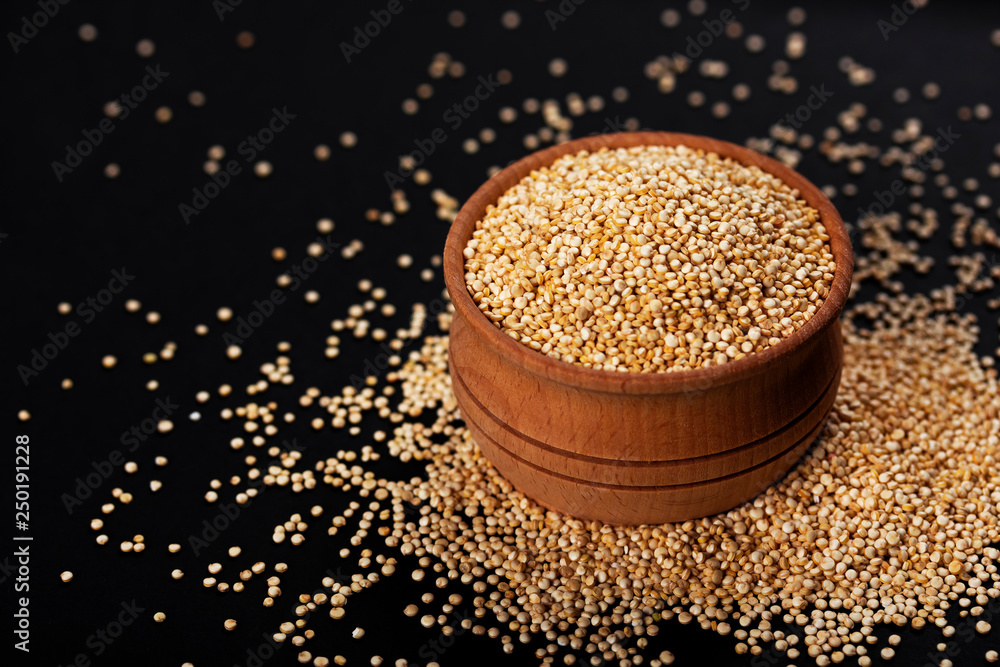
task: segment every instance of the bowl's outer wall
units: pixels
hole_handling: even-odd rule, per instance
[[[651,523],[685,520],[725,510],[759,493],[785,473],[806,450],[819,431],[836,395],[843,355],[839,318],[850,288],[853,260],[849,237],[837,210],[815,186],[788,167],[746,148],[703,137],[673,133],[639,132],[589,137],[539,151],[515,163],[486,182],[463,206],[449,234],[444,257],[445,279],[456,310],[450,338],[450,363],[456,398],[469,428],[484,453],[516,488],[550,508],[584,518],[621,523]],[[837,264],[834,282],[824,304],[803,327],[776,346],[723,366],[664,373],[618,373],[595,370],[549,358],[507,336],[478,310],[466,288],[462,250],[489,206],[527,174],[567,153],[609,147],[680,144],[715,152],[777,175],[821,214]]]

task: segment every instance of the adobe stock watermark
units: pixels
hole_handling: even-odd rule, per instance
[[[453,132],[458,130],[494,93],[502,85],[493,73],[486,76],[481,75],[477,77],[478,86],[470,94],[444,111],[441,119],[445,126]],[[438,148],[450,138],[443,125],[432,130],[427,138],[414,140],[415,151],[408,154],[412,159],[415,169],[421,166]],[[412,171],[400,166],[394,171],[385,170],[384,177],[390,192],[395,191],[398,185],[403,184]]]
[[[961,292],[955,292],[954,297],[955,310],[960,311],[972,302],[986,290],[977,289],[977,285],[988,281],[995,283],[1000,279],[1000,258],[994,251],[988,259],[983,253],[975,253],[972,257],[980,260],[980,264],[976,273],[970,280],[971,289]],[[1000,299],[987,301],[987,308],[992,309],[1000,304]]]
[[[586,0],[561,0],[555,10],[547,9],[544,15],[548,23],[551,30],[555,32],[561,23],[566,21],[576,10],[580,6],[584,4]]]
[[[245,503],[241,504],[233,502],[225,503],[220,501],[216,506],[218,510],[211,518],[202,520],[200,532],[189,534],[187,542],[196,558],[204,551],[235,523],[245,509],[252,505],[255,500],[271,486],[265,484],[262,477],[258,477],[249,481],[248,489],[256,489],[256,495],[249,497]],[[307,446],[298,444],[297,438],[293,438],[290,442],[286,439],[282,444],[283,453],[293,451],[304,452]],[[267,465],[279,463],[277,457]]]
[[[262,633],[263,642],[256,646],[246,649],[246,657],[242,663],[233,663],[233,667],[260,667],[274,656],[288,642],[277,642],[272,634]],[[343,585],[351,583],[351,579],[339,566],[335,572],[328,568],[325,574],[336,582]],[[327,587],[319,587],[313,591],[310,597],[314,598],[318,595],[327,593]],[[297,614],[302,620],[308,620],[313,612],[307,611],[303,614]],[[290,610],[294,614],[299,604],[297,600]]]
[[[224,22],[227,17],[227,14],[233,12],[236,8],[242,4],[243,0],[213,0],[212,5],[220,22]]]
[[[19,53],[20,49],[39,33],[60,11],[62,6],[68,4],[71,0],[39,0],[36,4],[40,11],[21,17],[21,22],[17,32],[10,31],[7,35],[8,40],[15,54]]]
[[[401,0],[389,0],[384,9],[369,11],[372,20],[354,27],[351,42],[341,41],[339,47],[347,63],[351,63],[353,58],[358,55],[380,35],[383,29],[387,28],[395,16],[399,15],[406,8]]]
[[[594,136],[627,131],[652,131],[652,128],[641,128],[635,119],[626,119],[624,122],[618,114],[613,117],[607,115],[603,120],[603,124],[600,129],[589,132],[586,136]],[[508,167],[522,158],[514,157],[503,166]],[[563,143],[558,141],[555,143]]]
[[[824,84],[820,84],[819,89],[814,85],[810,87],[810,94],[804,103],[792,111],[779,118],[774,124],[783,124],[795,129],[799,129],[812,118],[813,114],[825,105],[828,100],[835,95],[833,92],[826,89]]]
[[[31,348],[28,364],[18,364],[17,369],[18,375],[25,386],[47,368],[69,344],[71,340],[83,332],[80,323],[71,319],[59,330],[47,333],[48,342],[44,343],[39,347]],[[89,324],[116,298],[134,278],[124,266],[119,270],[112,270],[111,278],[106,287],[79,303],[73,311],[82,319],[84,324]]]
[[[278,650],[285,646],[286,642],[279,642],[275,640],[273,634],[262,633],[263,642],[257,646],[252,648],[248,648],[246,652],[247,656],[244,662],[240,663],[234,663],[232,667],[260,667],[274,656]]]
[[[364,361],[362,372],[364,377],[352,373],[348,380],[354,388],[360,390],[367,386],[366,377],[372,377],[379,378],[390,366],[390,356],[402,356],[401,352],[394,350],[386,343],[379,344],[380,352],[373,357],[367,357]],[[427,317],[435,317],[439,314],[446,311],[448,307],[448,302],[440,297],[427,304]]]
[[[55,160],[51,163],[51,167],[58,182],[62,182],[65,176],[71,173],[83,163],[84,158],[88,157],[117,127],[116,123],[125,120],[136,107],[169,76],[169,72],[161,71],[161,65],[145,67],[146,74],[138,84],[112,101],[121,107],[121,113],[114,118],[105,117],[92,129],[83,129],[82,138],[73,145],[66,144],[65,148],[66,152],[62,162]]]
[[[75,479],[75,485],[71,492],[64,492],[60,497],[68,514],[72,515],[76,507],[83,505],[126,460],[125,453],[132,453],[156,431],[159,423],[173,415],[180,408],[178,404],[172,403],[170,397],[157,398],[151,415],[122,433],[120,437],[121,449],[113,449],[104,459],[91,461],[92,471]]]
[[[113,643],[121,637],[125,630],[134,623],[145,610],[134,599],[129,602],[121,602],[121,609],[113,619],[103,626],[96,628],[92,634],[86,639],[85,644],[89,651],[82,651],[64,665],[60,663],[57,667],[88,667],[93,663],[92,658],[97,658],[104,654]]]
[[[946,128],[939,128],[930,148],[915,158],[909,166],[923,172],[927,171],[939,156],[949,150],[962,135],[953,131],[951,125]],[[874,201],[866,208],[858,207],[859,220],[871,215],[880,216],[891,210],[896,198],[906,193],[908,187],[902,178],[896,178],[885,191],[873,191]]]
[[[603,120],[603,124],[600,129],[589,132],[586,136],[594,136],[627,131],[652,131],[652,128],[644,128],[640,127],[637,121],[632,123],[635,119],[627,119],[624,122],[618,114],[613,117],[607,115]],[[508,167],[522,158],[514,157],[503,166]]]
[[[736,20],[736,14],[731,8],[723,8],[715,19],[707,19],[702,21],[704,29],[696,34],[688,36],[684,50],[683,55],[692,61],[700,57],[719,37],[723,35],[727,27]],[[736,5],[739,11],[745,11],[750,5],[751,0],[729,0],[732,4]],[[673,56],[676,60],[682,54],[675,52]]]
[[[1000,612],[1000,598],[994,598],[984,608],[983,613],[977,617],[970,616],[961,624],[956,623],[956,631],[951,640],[944,644],[945,649],[940,651],[930,651],[925,654],[926,660],[921,667],[939,667],[947,659],[954,662],[967,646],[975,641],[978,635],[975,629],[975,623],[981,620],[990,623]],[[774,667],[788,662],[788,657],[783,651],[779,651],[772,642],[767,645],[766,650],[751,659],[751,667]]]
[[[888,42],[893,33],[899,30],[908,21],[910,17],[927,4],[927,0],[904,0],[904,2],[897,4],[893,3],[891,6],[892,11],[888,20],[884,19],[879,19],[876,24],[885,42]]]
[[[439,633],[437,638],[429,640],[418,649],[417,653],[418,657],[425,661],[423,664],[434,662],[441,658],[467,630],[462,624],[465,621],[475,622],[475,617],[469,614],[467,610],[458,611],[454,610],[451,615],[455,628],[451,634]]]
[[[619,649],[628,649],[637,641],[638,637],[634,635],[626,636],[620,636],[620,630],[610,636],[618,640],[602,653],[597,653],[586,663],[594,667],[604,667],[607,665],[618,665],[621,663],[615,653],[615,646]]]
[[[0,562],[0,584],[6,583],[11,576],[18,573],[18,567],[16,563],[11,563],[10,556],[5,556],[2,562]]]
[[[613,117],[607,116],[604,119],[604,123],[601,129],[590,133],[588,136],[592,136],[640,129],[637,125],[633,125],[628,120],[622,121],[619,115]]]
[[[254,300],[252,310],[245,316],[238,317],[233,331],[222,333],[222,340],[227,345],[241,345],[276,312],[278,307],[286,302],[288,296],[285,290],[275,288],[261,300]],[[299,263],[293,264],[289,272],[292,281],[286,289],[288,293],[296,292],[331,255],[334,250],[340,248],[340,244],[332,242],[329,234],[325,237],[317,237],[315,242],[323,247],[323,252],[315,256],[309,255]]]
[[[938,667],[947,659],[954,663],[956,658],[973,642],[982,636],[977,634],[975,627],[977,622],[982,621],[993,624],[995,618],[1000,614],[1000,598],[991,598],[989,604],[985,606],[982,613],[978,616],[969,616],[961,623],[957,625],[956,632],[943,651],[929,652],[926,655],[927,660],[922,667]]]
[[[186,224],[190,224],[192,218],[200,215],[221,192],[231,184],[234,177],[243,172],[243,165],[235,159],[230,159],[215,172],[201,188],[197,187],[192,188],[192,198],[190,203],[181,202],[177,205],[179,213]],[[265,148],[272,143],[277,135],[286,129],[297,116],[288,112],[286,105],[281,110],[272,107],[272,116],[263,127],[246,137],[237,147],[237,153],[244,158],[244,163],[251,164]]]

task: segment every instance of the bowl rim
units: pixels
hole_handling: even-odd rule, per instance
[[[632,394],[662,394],[698,391],[743,380],[763,373],[769,364],[807,344],[838,322],[850,290],[854,262],[850,237],[837,209],[821,190],[805,177],[784,164],[744,146],[700,135],[655,131],[640,131],[593,135],[558,144],[530,154],[509,165],[483,183],[461,207],[448,232],[443,258],[445,282],[456,314],[481,338],[512,362],[539,377],[573,387],[596,391]],[[496,203],[500,196],[536,169],[550,165],[564,155],[586,151],[635,147],[642,145],[683,146],[732,158],[745,166],[757,166],[798,191],[798,196],[819,212],[837,265],[829,293],[822,305],[806,324],[776,345],[723,365],[680,370],[675,372],[624,372],[590,368],[552,358],[528,347],[506,334],[479,310],[466,287],[463,250],[488,206]]]

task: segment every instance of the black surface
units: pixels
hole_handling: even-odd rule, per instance
[[[293,404],[307,385],[333,393],[379,349],[342,333],[344,352],[332,362],[321,355],[330,320],[363,298],[354,285],[364,276],[387,288],[400,313],[384,324],[391,332],[405,324],[411,303],[435,298],[443,287],[439,268],[430,284],[416,278],[442,246],[449,226],[435,217],[429,190],[439,186],[462,202],[486,177],[488,168],[525,155],[522,136],[543,126],[541,117],[519,111],[525,97],[605,96],[605,110],[574,118],[573,137],[606,130],[634,117],[642,127],[705,134],[739,143],[766,135],[770,124],[807,101],[810,86],[824,86],[834,94],[801,128],[817,137],[851,102],[862,101],[885,128],[849,138],[885,146],[905,118],[916,117],[929,129],[952,126],[962,136],[944,157],[953,183],[975,176],[993,198],[1000,194],[985,170],[999,136],[996,122],[959,121],[955,109],[984,101],[1000,112],[996,81],[1000,52],[988,40],[1000,17],[997,3],[934,2],[884,39],[877,22],[892,18],[891,2],[800,3],[807,9],[808,54],[790,64],[800,90],[789,96],[766,89],[772,62],[783,57],[787,5],[713,1],[701,18],[685,14],[681,26],[667,30],[658,19],[667,2],[581,3],[553,32],[545,12],[560,10],[555,2],[463,3],[467,24],[458,30],[446,22],[452,6],[402,0],[403,10],[348,64],[339,45],[387,3],[241,3],[220,20],[212,3],[69,2],[18,50],[4,45],[5,123],[0,265],[7,308],[2,316],[5,508],[12,502],[15,436],[30,436],[30,530],[8,528],[0,560],[14,564],[12,535],[30,535],[30,655],[14,652],[19,664],[69,664],[80,654],[95,664],[240,665],[290,614],[297,592],[314,591],[327,571],[352,572],[357,556],[342,564],[336,553],[345,539],[325,537],[320,518],[302,548],[271,544],[270,527],[319,502],[334,512],[342,498],[325,487],[301,496],[270,488],[204,554],[167,555],[164,545],[198,531],[216,510],[202,498],[210,479],[240,473],[244,465],[226,444],[240,425],[218,419],[219,408],[244,402],[234,397],[197,406],[193,394],[229,383],[239,390],[258,378],[258,364],[274,359],[277,341],[291,341],[295,386],[270,390],[266,396],[300,415],[294,427],[282,425],[281,438],[299,438],[307,462],[330,456],[351,438],[345,432],[311,431],[308,420],[323,413]],[[406,567],[351,601],[345,620],[314,614],[312,655],[346,655],[350,664],[366,664],[371,654],[425,664],[428,643],[442,638],[400,612],[429,586],[409,581]],[[304,259],[321,217],[335,219],[334,243],[362,239],[366,249],[353,259],[331,258],[246,342],[241,360],[229,361],[215,309],[225,304],[244,316],[273,289],[276,275]],[[725,8],[733,8],[745,31],[766,36],[766,51],[750,56],[740,40],[719,37],[700,56],[729,61],[731,73],[719,82],[691,72],[679,78],[677,92],[663,96],[643,73],[645,63],[683,47]],[[159,398],[178,404],[173,433],[153,436],[127,457],[142,467],[132,478],[119,469],[69,514],[61,497],[118,448],[121,434],[150,416]],[[234,543],[244,547],[243,561],[289,562],[283,596],[270,611],[260,606],[263,582],[256,579],[246,592],[221,594],[200,587],[205,567]],[[647,661],[669,648],[681,664],[788,664],[782,655],[736,656],[732,638],[665,621],[646,653]],[[404,185],[413,209],[389,228],[364,220],[366,208],[391,209],[384,172],[440,126],[450,137],[427,160],[431,186]],[[170,74],[71,172],[58,181],[51,165],[103,119],[102,105],[141,82],[147,65]],[[797,168],[819,185],[857,182],[858,196],[833,200],[849,222],[900,174],[871,162],[859,178],[812,149]],[[201,167],[212,144],[221,144],[243,171],[188,225],[177,209],[210,180]],[[903,276],[909,290],[924,291],[956,280],[947,265],[950,206],[929,184],[925,201],[939,209],[942,227],[924,249],[940,261],[930,277]],[[266,125],[276,107],[296,116],[260,155],[275,166],[271,177],[259,180],[237,152],[240,142]],[[453,132],[442,117],[446,109],[474,91],[477,80],[506,67],[514,76]],[[56,313],[59,300],[77,304],[98,293],[122,267],[135,278],[94,321]],[[504,662],[499,642],[465,633],[437,658],[442,665]],[[72,319],[82,331],[25,387],[17,369]],[[116,485],[129,488],[137,501],[107,517],[112,544],[98,548],[88,524]],[[929,628],[920,633],[905,630],[896,665],[929,663],[940,634]],[[133,600],[145,611],[98,655],[94,635]],[[997,342],[996,316],[980,295],[968,298],[962,308],[982,316],[981,354],[991,354]],[[962,641],[969,622],[961,620],[955,665],[979,665],[992,637]],[[878,71],[872,86],[853,88],[836,64],[845,54]],[[431,80],[426,67],[440,50],[466,65],[464,77]],[[2,571],[6,648],[13,643],[16,572]],[[1,27],[14,32],[39,5],[21,0],[4,4]],[[414,117],[402,114],[399,106],[424,81],[436,89]],[[460,143],[486,126],[497,130],[498,140],[470,157]],[[116,543],[140,531],[151,546],[142,554],[121,554]],[[142,364],[142,353],[159,351],[167,340],[180,346],[174,361]],[[166,486],[154,496],[146,485],[154,456],[171,458],[156,475]],[[731,117],[716,121],[707,108],[718,98],[732,103]],[[520,10],[522,25],[510,32],[499,25],[504,9]],[[740,80],[753,87],[749,102],[733,102],[729,90]],[[568,75],[554,80],[546,69],[554,56],[568,60]],[[918,91],[927,80],[943,85],[941,99],[925,101]],[[705,91],[710,104],[694,110],[684,100],[689,90]],[[505,104],[519,108],[518,122],[503,126],[496,114]],[[505,659],[512,664],[532,664],[538,643]],[[407,478],[420,470],[385,461],[385,474]],[[76,32],[85,21],[98,27],[97,41],[82,43]],[[344,151],[337,138],[345,129],[358,133],[358,147]],[[134,49],[141,38],[153,39],[157,52],[145,60]],[[266,664],[298,664],[289,644]],[[311,152],[318,142],[331,145],[332,159],[318,163]],[[255,33],[255,46],[241,50],[234,39],[243,29]],[[911,103],[896,105],[890,95],[900,85],[912,91]],[[173,108],[173,120],[161,125],[152,115],[161,104]],[[190,90],[204,91],[208,103],[197,109],[186,102]],[[414,255],[414,267],[403,272],[394,262],[402,251]],[[288,249],[288,260],[276,265],[269,252],[277,244]],[[142,300],[142,315],[124,312],[127,298]],[[102,171],[111,162],[121,165],[121,176],[108,180]],[[100,368],[105,353],[120,358],[113,372]],[[610,100],[615,86],[628,87],[628,102]],[[322,292],[318,305],[303,303],[306,288]],[[142,317],[150,309],[163,314],[154,327]],[[229,616],[241,622],[235,633],[221,629]],[[204,339],[193,334],[197,322],[212,328]],[[174,566],[187,572],[182,583],[169,579]],[[349,637],[358,624],[368,632],[360,642]],[[59,572],[73,570],[73,583],[61,585]],[[71,392],[58,388],[65,376],[76,382]],[[21,408],[34,415],[27,424],[16,421]],[[143,388],[152,377],[161,383],[157,392]],[[197,424],[186,417],[197,408],[204,417]],[[155,611],[167,613],[167,623],[153,623]],[[993,207],[983,213],[997,227]],[[893,207],[905,214],[906,196]]]

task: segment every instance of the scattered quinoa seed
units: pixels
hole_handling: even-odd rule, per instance
[[[266,178],[271,175],[273,168],[270,162],[265,160],[261,160],[254,164],[254,172],[257,177],[262,178]]]
[[[457,409],[447,366],[451,307],[446,297],[425,303],[390,302],[379,267],[342,285],[319,306],[331,327],[301,359],[283,341],[266,357],[227,367],[254,376],[200,381],[188,427],[201,429],[218,417],[228,434],[216,443],[228,467],[210,471],[192,499],[248,505],[273,486],[264,501],[287,507],[265,531],[290,562],[329,536],[338,542],[327,572],[300,588],[287,563],[243,562],[244,551],[215,542],[192,578],[209,596],[238,597],[244,608],[284,609],[266,636],[291,646],[302,665],[347,664],[344,655],[321,655],[319,616],[347,620],[360,649],[373,640],[353,621],[357,596],[395,576],[414,588],[386,627],[408,623],[448,637],[466,630],[495,641],[507,655],[528,644],[541,664],[673,664],[671,646],[652,641],[668,622],[715,631],[741,655],[823,665],[906,662],[904,627],[940,631],[939,653],[953,647],[964,623],[990,634],[992,600],[999,598],[1000,396],[995,357],[988,354],[967,305],[979,293],[988,310],[998,310],[994,181],[1000,174],[1000,144],[977,170],[946,171],[945,155],[926,160],[935,132],[916,112],[942,96],[942,85],[917,79],[867,88],[907,114],[876,118],[859,95],[840,106],[830,127],[775,125],[746,143],[790,166],[826,159],[842,176],[822,188],[832,197],[863,197],[867,180],[896,169],[906,192],[887,212],[851,219],[857,252],[853,291],[874,295],[846,309],[842,321],[845,355],[839,394],[816,440],[786,476],[737,508],[703,519],[659,526],[612,526],[548,512],[511,486],[482,455]],[[784,184],[750,167],[688,149],[637,148],[566,156],[512,187],[484,217],[465,251],[467,287],[486,318],[521,344],[561,361],[617,372],[673,372],[725,363],[776,345],[803,326],[823,303],[835,271],[822,219]],[[639,129],[627,88],[609,83],[499,103],[463,135],[460,148],[477,173],[498,173],[501,156],[479,162],[484,152],[554,145],[599,127],[601,115],[625,129]],[[643,71],[656,94],[680,96],[674,103],[728,127],[751,98],[751,84],[733,82],[727,61],[674,55],[648,61]],[[148,466],[154,451],[138,450],[115,489],[95,492],[100,510],[86,517],[98,545],[119,542],[114,558],[141,559],[144,548],[160,549],[159,536],[132,535],[121,522],[152,511],[142,488],[158,491],[169,472]],[[413,178],[411,190],[361,204],[359,222],[372,234],[400,230],[427,204],[449,224],[460,209],[448,171],[433,175],[408,154],[397,161]],[[733,48],[775,55],[746,61],[763,67],[768,94],[802,94],[792,60],[808,56],[804,9],[793,7],[772,45],[735,20],[724,31]],[[396,113],[426,114],[476,71],[444,51],[417,65],[419,78],[391,96]],[[377,252],[432,285],[440,277],[441,255],[428,258],[398,241]],[[696,0],[658,13],[672,40],[699,28],[712,3]],[[140,380],[150,392],[167,386],[176,344],[159,342],[140,358],[161,378]],[[923,295],[907,295],[900,271],[926,274],[933,270],[955,279]],[[960,95],[947,110],[965,121],[991,122],[991,103]],[[877,71],[844,55],[838,69],[852,86],[871,86]],[[528,30],[518,11],[497,9],[490,20],[493,30]],[[218,143],[196,158],[207,175],[219,174],[227,153]],[[333,359],[316,387],[295,382],[301,366]],[[344,360],[379,360],[360,377],[330,376]],[[312,141],[316,170],[337,168],[330,146]],[[574,85],[565,58],[546,63],[559,88]],[[304,456],[293,435],[302,426],[324,442]],[[156,576],[185,586],[182,554]],[[306,236],[281,241],[307,244],[308,262],[329,252]],[[338,249],[343,260],[360,257],[366,245],[357,238]],[[162,450],[185,446],[177,433],[146,443]],[[437,15],[458,28],[478,17],[457,11]],[[928,256],[928,240],[953,245],[952,257]],[[378,462],[389,458],[412,468],[399,477]],[[345,151],[357,145],[357,135],[346,131],[334,138]],[[375,655],[368,664],[406,666],[407,660]],[[274,279],[284,289],[294,284],[290,266]],[[104,103],[107,118],[122,117],[122,103]],[[314,229],[330,235],[334,220],[321,217]],[[171,106],[153,113],[160,123],[173,122]],[[242,49],[254,45],[252,32],[235,36]],[[156,49],[145,39],[135,49],[148,58]],[[265,178],[273,166],[259,161],[253,171]],[[204,94],[191,91],[190,106],[204,106]],[[229,323],[235,314],[223,306],[216,318]],[[283,263],[288,252],[275,246],[270,257]],[[319,302],[320,292],[303,290],[306,303]],[[122,168],[112,162],[103,173],[117,178]],[[143,304],[129,298],[126,312],[140,312]],[[71,317],[72,303],[61,302],[57,312]],[[167,435],[174,423],[164,419],[156,428]],[[988,36],[1000,48],[1000,29]]]
[[[141,39],[136,46],[136,51],[139,56],[145,58],[151,57],[155,51],[154,43],[148,39]]]

